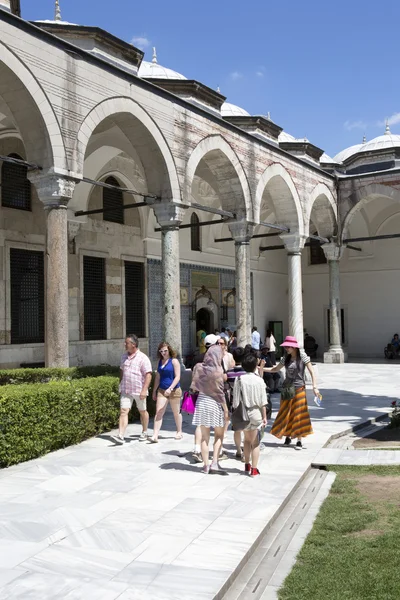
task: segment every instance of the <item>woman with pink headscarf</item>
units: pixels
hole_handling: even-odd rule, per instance
[[[228,473],[219,466],[218,459],[223,440],[225,422],[229,419],[224,390],[224,383],[226,376],[223,371],[222,364],[223,353],[220,346],[216,345],[210,348],[205,355],[203,362],[196,365],[194,369],[191,388],[199,393],[193,419],[193,424],[201,427],[202,438],[201,443],[201,452],[204,465],[203,469],[204,473],[216,473],[224,475]],[[211,427],[214,428],[214,438],[213,459],[209,468],[209,444]]]

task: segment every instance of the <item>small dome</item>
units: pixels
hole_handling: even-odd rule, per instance
[[[238,106],[227,102],[224,102],[221,107],[221,117],[242,116],[250,116],[250,113]]]
[[[387,123],[385,133],[382,135],[377,137],[362,145],[361,151],[366,152],[374,152],[385,149],[389,148],[400,147],[400,135],[392,134],[390,131],[389,125]]]
[[[150,79],[152,78],[157,79],[183,80],[186,80],[187,78],[181,74],[171,69],[164,67],[157,62],[156,48],[153,48],[153,55],[152,62],[142,61],[138,73],[138,77]]]
[[[320,158],[320,163],[332,163],[336,162],[335,159],[331,158],[328,154],[324,152]]]
[[[296,138],[290,134],[284,131],[283,131],[279,134],[278,138],[278,142],[292,142],[296,140]]]

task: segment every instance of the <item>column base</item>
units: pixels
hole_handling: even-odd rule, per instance
[[[348,355],[340,348],[332,348],[330,349],[324,353],[324,363],[328,363],[333,364],[343,363],[347,362],[348,358]]]

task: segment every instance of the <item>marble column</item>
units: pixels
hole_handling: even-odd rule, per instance
[[[229,224],[230,231],[235,243],[235,273],[236,285],[236,315],[237,345],[243,347],[247,344],[251,343],[251,338],[252,318],[250,272],[250,241],[254,231],[254,226],[245,221],[238,221]]]
[[[162,270],[163,292],[162,304],[164,309],[163,316],[163,337],[181,357],[182,353],[181,330],[180,297],[180,277],[179,242],[179,226],[183,220],[185,209],[180,205],[167,202],[162,202],[153,206],[154,211],[158,222],[161,228],[162,248]]]
[[[296,233],[286,233],[280,235],[287,251],[288,261],[288,306],[289,320],[288,335],[294,336],[297,340],[301,348],[303,348],[304,342],[303,307],[302,290],[302,251],[306,240],[306,236]]]
[[[329,314],[330,336],[330,343],[329,350],[324,353],[324,362],[329,363],[342,363],[347,361],[347,355],[344,353],[341,342],[341,312],[340,289],[340,259],[342,255],[343,247],[339,246],[334,243],[329,243],[322,246],[329,265],[329,304],[330,310]]]
[[[46,214],[45,294],[45,364],[49,367],[69,367],[69,333],[68,307],[69,303],[68,284],[68,241],[67,218],[67,205],[73,194],[76,181],[70,178],[52,173],[35,173],[29,173],[29,179],[36,189],[39,199],[43,203]]]

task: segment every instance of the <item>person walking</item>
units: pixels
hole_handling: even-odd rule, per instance
[[[251,340],[251,344],[252,348],[258,351],[260,348],[260,346],[261,338],[256,326],[253,326],[252,331]]]
[[[254,354],[250,353],[245,355],[242,361],[242,368],[247,373],[236,378],[233,391],[233,409],[237,408],[241,400],[246,408],[250,423],[244,430],[244,448],[245,472],[252,477],[260,475],[258,464],[260,452],[259,441],[259,428],[267,426],[267,399],[265,381],[256,373],[258,362],[257,358]]]
[[[228,419],[228,411],[225,399],[224,388],[224,382],[226,378],[221,365],[222,361],[222,348],[218,345],[212,345],[205,354],[203,362],[196,365],[194,370],[191,388],[199,393],[196,403],[193,424],[201,428],[201,453],[204,465],[203,473],[215,473],[223,475],[229,474],[219,466],[218,460],[223,440],[225,423]],[[211,428],[214,428],[214,439],[213,458],[209,467],[209,445]]]
[[[280,359],[280,363],[271,368],[262,368],[266,372],[274,373],[285,367],[286,371],[286,376],[282,386],[280,408],[271,431],[273,435],[280,439],[285,436],[284,445],[290,445],[293,438],[297,438],[296,450],[303,449],[302,438],[313,433],[307,403],[305,383],[305,367],[309,371],[312,381],[314,396],[319,394],[316,378],[309,356],[300,347],[295,337],[287,336],[281,345],[286,351],[286,355]]]
[[[181,368],[175,352],[167,342],[161,342],[158,347],[157,354],[159,358],[158,366],[153,389],[153,400],[156,401],[156,413],[154,423],[153,435],[148,441],[152,443],[158,443],[159,434],[166,409],[169,401],[174,416],[176,427],[176,432],[175,439],[179,440],[183,438],[182,429],[182,416],[180,413],[180,403],[182,392],[180,384]]]
[[[139,412],[142,426],[142,432],[138,441],[143,441],[147,440],[148,435],[147,431],[149,419],[149,415],[147,411],[147,397],[152,375],[152,368],[150,360],[143,352],[139,350],[139,342],[138,337],[134,334],[129,334],[125,340],[125,346],[126,352],[122,355],[120,363],[120,404],[119,433],[112,437],[118,444],[124,444],[125,440],[124,436],[128,423],[128,416],[134,401]]]
[[[235,383],[238,377],[246,374],[246,371],[243,370],[242,364],[245,354],[245,350],[241,347],[236,347],[233,351],[232,355],[235,362],[235,366],[227,372],[227,382],[229,386],[232,400],[228,409],[232,412],[233,398],[233,391]],[[244,457],[242,451],[242,431],[236,430],[234,433],[234,443],[236,447],[236,451],[235,458],[238,460],[244,461]],[[226,431],[230,421],[228,421],[225,429]]]
[[[259,374],[263,377],[267,387],[267,390],[271,393],[279,393],[280,375],[277,373],[270,373],[266,371]],[[264,345],[261,349],[260,361],[263,361],[263,366],[267,367],[271,367],[275,366],[275,362],[272,362],[270,355],[269,348]]]
[[[269,348],[269,357],[272,363],[272,366],[275,366],[276,362],[276,340],[271,329],[267,329],[265,342],[265,346]]]

